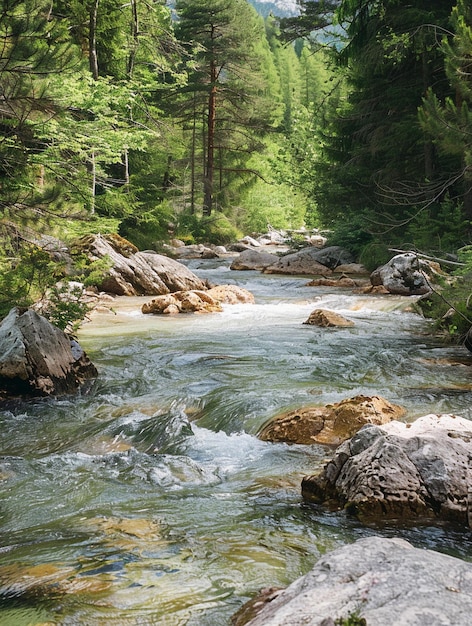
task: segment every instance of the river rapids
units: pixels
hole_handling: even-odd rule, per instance
[[[307,279],[230,271],[226,261],[189,261],[194,273],[217,284],[235,283],[250,290],[257,297],[254,305],[225,305],[223,313],[173,316],[143,316],[140,305],[149,298],[119,298],[114,314],[97,313],[79,332],[79,341],[100,372],[91,389],[75,397],[23,402],[0,409],[0,482],[0,625],[13,626],[44,624],[210,626],[229,625],[231,615],[263,586],[285,586],[308,571],[323,553],[367,535],[402,536],[417,546],[432,548],[472,560],[472,536],[449,527],[366,528],[342,512],[329,512],[303,503],[300,493],[301,478],[319,469],[333,452],[321,446],[301,446],[261,442],[256,433],[273,415],[302,406],[327,404],[360,394],[379,395],[407,409],[407,421],[428,413],[454,413],[472,419],[472,359],[463,347],[445,347],[429,333],[429,323],[409,310],[409,298],[357,295],[348,290],[306,286]],[[326,329],[302,324],[314,308],[329,308],[354,321],[355,327]]]

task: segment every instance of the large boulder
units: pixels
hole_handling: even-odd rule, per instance
[[[117,235],[90,235],[81,239],[75,246],[75,250],[85,253],[92,262],[106,257],[110,259],[111,268],[99,288],[103,291],[123,296],[148,295],[159,295],[184,290],[203,290],[207,288],[206,284],[184,265],[168,257],[152,252],[139,252],[135,246]]]
[[[278,257],[271,253],[262,251],[258,251],[250,249],[243,250],[238,257],[234,259],[230,267],[231,270],[257,270],[262,271],[267,267],[274,264],[277,261]]]
[[[291,584],[287,589],[269,595],[259,603],[259,611],[256,616],[248,621],[244,619],[244,608],[232,620],[234,626],[333,626],[337,624],[365,624],[373,626],[468,626],[471,622],[472,600],[472,564],[451,556],[428,550],[416,548],[403,539],[393,538],[370,537],[361,539],[322,556],[311,571]]]
[[[435,264],[419,259],[417,255],[411,252],[395,255],[390,261],[372,272],[370,278],[372,286],[384,286],[390,294],[407,295],[423,295],[432,291],[428,283],[432,275],[440,273],[440,268]]]
[[[355,260],[349,252],[338,246],[332,246],[322,249],[318,249],[310,246],[294,253],[288,254],[279,258],[275,263],[265,268],[264,272],[274,274],[300,274],[329,275],[338,265],[351,263]]]
[[[426,415],[411,423],[394,422],[381,426],[365,426],[350,439],[337,448],[334,456],[317,475],[306,477],[302,482],[302,495],[308,501],[344,507],[365,523],[376,522],[389,519],[421,521],[448,520],[467,526],[472,523],[469,496],[472,491],[472,474],[470,467],[472,432],[472,421],[451,415]]]
[[[342,265],[348,265],[354,263],[354,256],[347,250],[340,246],[328,246],[316,251],[316,254],[313,258],[318,262],[328,267],[333,270]]]
[[[210,259],[218,257],[218,253],[214,250],[202,244],[191,244],[183,246],[177,247],[173,252],[176,257],[186,259],[192,259],[199,258]]]
[[[357,275],[366,276],[370,274],[367,269],[364,265],[357,263],[348,263],[346,264],[342,264],[335,267],[334,273],[339,274]]]
[[[393,404],[379,396],[368,397],[360,395],[323,407],[304,407],[284,413],[273,418],[262,429],[259,433],[259,438],[265,441],[294,443],[308,445],[312,444],[337,445],[351,437],[363,426],[367,424],[381,425],[403,416],[405,412],[403,408]]]
[[[97,377],[97,370],[75,340],[70,338],[61,330],[51,324],[48,320],[32,310],[13,308],[0,325],[0,394],[7,396],[23,395],[38,396],[52,396],[68,394],[77,391],[88,379]]]

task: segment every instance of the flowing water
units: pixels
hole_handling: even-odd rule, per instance
[[[96,314],[93,323],[84,325],[78,339],[101,372],[90,392],[64,399],[25,402],[0,409],[0,478],[2,487],[0,507],[0,624],[11,626],[31,624],[151,624],[208,626],[227,625],[236,609],[265,585],[284,586],[309,570],[322,553],[370,534],[401,535],[418,546],[434,548],[472,560],[471,535],[452,528],[367,529],[342,513],[327,512],[303,503],[300,494],[301,476],[315,472],[332,453],[324,447],[265,443],[256,438],[257,431],[274,414],[301,406],[326,404],[359,394],[378,394],[407,408],[407,420],[431,412],[452,412],[472,419],[472,360],[463,347],[445,348],[428,334],[428,322],[406,311],[407,298],[365,296],[324,288],[307,287],[305,278],[268,276],[253,272],[231,272],[226,262],[194,261],[189,264],[198,275],[219,284],[236,283],[254,292],[257,304],[226,306],[221,314],[185,316],[144,316],[139,312],[143,298],[121,299],[115,315]],[[323,329],[301,323],[318,307],[333,309],[356,322],[353,328]]]

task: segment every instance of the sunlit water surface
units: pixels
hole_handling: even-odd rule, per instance
[[[324,447],[263,443],[255,436],[262,425],[276,413],[301,406],[326,404],[359,394],[378,394],[407,408],[407,420],[431,412],[452,412],[472,419],[472,361],[463,347],[445,348],[428,334],[428,322],[407,311],[407,298],[367,296],[306,286],[306,278],[266,276],[255,272],[231,272],[227,263],[194,261],[189,266],[202,277],[219,284],[236,283],[254,292],[257,304],[226,306],[222,314],[166,317],[141,315],[140,307],[145,298],[120,299],[115,315],[100,313],[80,330],[80,342],[99,369],[100,377],[88,393],[66,399],[21,403],[0,411],[2,497],[0,507],[0,624],[153,624],[207,626],[227,625],[232,614],[264,585],[284,586],[309,570],[322,553],[370,534],[401,535],[416,544],[472,559],[471,535],[452,528],[366,529],[343,513],[329,513],[301,502],[300,479],[320,467],[332,452]],[[311,311],[320,307],[335,310],[356,322],[353,328],[323,329],[303,324]]]

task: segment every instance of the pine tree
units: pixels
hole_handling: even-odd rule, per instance
[[[263,74],[260,70],[261,58],[255,45],[263,35],[263,30],[253,9],[243,0],[179,0],[175,6],[179,17],[175,28],[178,39],[187,51],[188,84],[179,90],[182,118],[186,120],[191,133],[192,203],[194,207],[198,166],[197,159],[197,145],[202,144],[200,153],[203,163],[203,215],[210,215],[215,205],[215,198],[221,198],[227,187],[225,180],[232,174],[244,174],[244,154],[248,155],[258,148],[257,135],[271,119],[271,111],[267,105],[269,92]]]
[[[30,220],[37,222],[38,215],[46,215],[48,202],[54,199],[55,193],[45,188],[40,158],[49,147],[43,135],[43,124],[60,114],[64,107],[51,91],[50,86],[55,77],[70,70],[74,60],[65,29],[57,21],[50,19],[50,3],[42,0],[5,0],[0,11],[0,222],[3,232],[4,246],[10,235],[16,233],[18,224]]]
[[[439,151],[449,159],[449,169],[439,182],[438,193],[453,195],[457,192],[461,193],[465,218],[470,222],[472,221],[472,55],[472,9],[467,1],[459,0],[451,12],[451,25],[453,36],[444,36],[441,47],[444,57],[446,74],[452,89],[450,94],[445,97],[432,88],[428,91],[420,111],[420,119],[424,128]]]
[[[427,200],[429,190],[419,186],[434,176],[441,164],[430,138],[426,136],[418,121],[417,111],[429,86],[436,84],[443,94],[448,88],[439,46],[440,36],[447,24],[452,2],[415,0],[407,5],[393,0],[342,0],[336,12],[336,21],[346,29],[346,39],[334,48],[340,62],[340,69],[347,76],[349,91],[344,102],[340,101],[335,116],[330,110],[327,117],[331,120],[326,129],[315,194],[317,204],[326,224],[349,221],[363,222],[366,229],[391,238],[396,228],[398,238],[402,238],[414,203]]]

